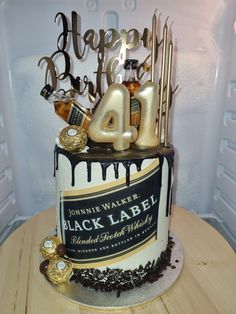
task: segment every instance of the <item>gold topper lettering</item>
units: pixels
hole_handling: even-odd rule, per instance
[[[150,71],[151,31],[145,27],[141,35],[137,29],[126,30],[122,28],[120,32],[113,28],[106,30],[100,29],[98,33],[91,29],[85,31],[84,35],[81,34],[81,17],[76,11],[71,11],[71,24],[64,13],[60,12],[56,14],[54,22],[62,24],[62,30],[57,39],[57,50],[50,55],[42,57],[38,62],[38,66],[46,65],[45,78],[45,84],[50,82],[54,89],[58,89],[58,81],[64,81],[69,79],[72,88],[78,95],[83,95],[87,92],[89,102],[93,103],[100,100],[104,93],[104,79],[108,86],[116,81],[123,65],[127,55],[127,51],[134,49],[141,45],[148,50],[147,55],[140,63],[137,72],[138,79],[141,79],[145,73]],[[73,56],[80,61],[85,59],[90,50],[97,52],[97,67],[94,72],[95,76],[95,82],[92,82],[86,75],[82,76],[73,73],[72,58],[69,52],[71,44],[73,51]],[[109,60],[106,60],[106,50],[116,51],[116,55],[112,56]],[[156,44],[158,49],[161,43],[157,39]],[[155,57],[155,63],[157,60],[158,52]],[[60,71],[58,64],[60,60]]]

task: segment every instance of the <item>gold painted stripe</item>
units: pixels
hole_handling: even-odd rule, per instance
[[[72,264],[73,262],[73,267],[79,269],[94,268],[106,266],[122,261],[127,258],[134,255],[143,250],[148,246],[157,241],[156,237],[156,233],[154,232],[150,237],[150,238],[147,242],[147,239],[145,239],[141,242],[136,245],[137,249],[133,249],[127,253],[119,252],[119,256],[116,257],[108,260],[107,259],[108,257],[113,255],[106,256],[106,259],[105,261],[98,262],[94,261],[92,262],[94,263],[86,263],[86,264],[78,262],[76,264],[71,258]]]
[[[63,194],[64,197],[82,196],[86,196],[86,194],[90,194],[90,197],[92,197],[92,194],[103,193],[104,195],[104,191],[106,191],[114,188],[118,189],[126,186],[126,178],[121,178],[109,183],[103,184],[89,188],[84,189],[72,190],[64,191]],[[144,169],[134,174],[131,174],[130,179],[130,183],[132,184],[133,182],[138,180],[138,182],[142,181],[149,173],[154,171],[157,167],[159,164],[159,159],[156,159],[148,166]]]

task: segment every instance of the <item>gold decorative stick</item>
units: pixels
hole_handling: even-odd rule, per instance
[[[156,41],[157,43],[156,37],[157,33],[156,32],[157,22],[156,17],[156,13],[157,9],[156,9],[153,16],[152,21],[152,42],[151,59],[151,82],[155,82],[155,71],[156,53],[157,53],[156,48]]]
[[[165,23],[163,30],[163,40],[162,53],[161,72],[160,94],[159,103],[159,111],[158,130],[158,143],[160,146],[161,142],[162,124],[163,103],[165,76],[166,67],[166,63],[167,39],[167,31],[168,33],[167,23]]]
[[[172,63],[172,58],[173,46],[172,39],[169,44],[168,59],[167,79],[166,96],[166,105],[165,120],[164,139],[164,145],[165,147],[168,146],[168,135],[169,117],[169,113],[171,98],[171,81]]]

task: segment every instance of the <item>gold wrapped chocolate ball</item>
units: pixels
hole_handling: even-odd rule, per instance
[[[57,285],[68,281],[72,273],[72,264],[70,260],[67,260],[62,258],[58,256],[55,256],[55,257],[51,259],[47,268],[47,274],[48,278],[53,284]]]
[[[40,252],[43,258],[46,259],[50,259],[57,255],[57,247],[61,242],[59,238],[55,236],[49,236],[45,238],[44,238],[40,245]]]
[[[83,150],[86,146],[88,139],[87,134],[84,129],[76,125],[71,125],[62,129],[60,133],[59,138],[60,143],[64,149],[70,152],[79,152]]]

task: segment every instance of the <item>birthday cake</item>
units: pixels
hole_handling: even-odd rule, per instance
[[[69,124],[60,133],[54,150],[54,173],[56,181],[56,207],[57,217],[56,234],[43,239],[40,245],[40,251],[44,260],[40,265],[40,271],[55,285],[70,282],[103,291],[116,291],[118,297],[122,291],[138,287],[147,282],[156,282],[170,265],[171,251],[174,244],[169,234],[169,228],[171,209],[171,197],[173,178],[174,148],[168,143],[168,125],[169,111],[173,92],[170,85],[171,77],[172,41],[167,39],[166,24],[163,36],[163,67],[161,71],[160,83],[155,83],[155,74],[154,57],[157,53],[152,50],[152,79],[137,85],[133,95],[129,88],[129,79],[123,83],[111,83],[101,98],[96,109],[92,112],[83,107],[73,96],[59,93],[51,85],[46,85],[41,92],[45,99],[54,104],[55,112]],[[126,64],[131,64],[133,70],[137,60],[131,59]],[[131,124],[133,111],[135,109],[135,125]]]
[[[95,148],[88,152],[77,154],[71,154],[57,146],[55,151],[57,191],[57,217],[58,235],[66,247],[66,254],[73,263],[75,270],[72,279],[86,285],[108,291],[114,289],[118,291],[125,287],[134,287],[158,277],[162,273],[158,269],[169,264],[170,258],[170,247],[168,243],[169,220],[171,199],[173,160],[173,151],[171,147],[160,149],[150,149],[143,151],[130,149],[124,153],[114,153],[108,149],[103,151]]]

